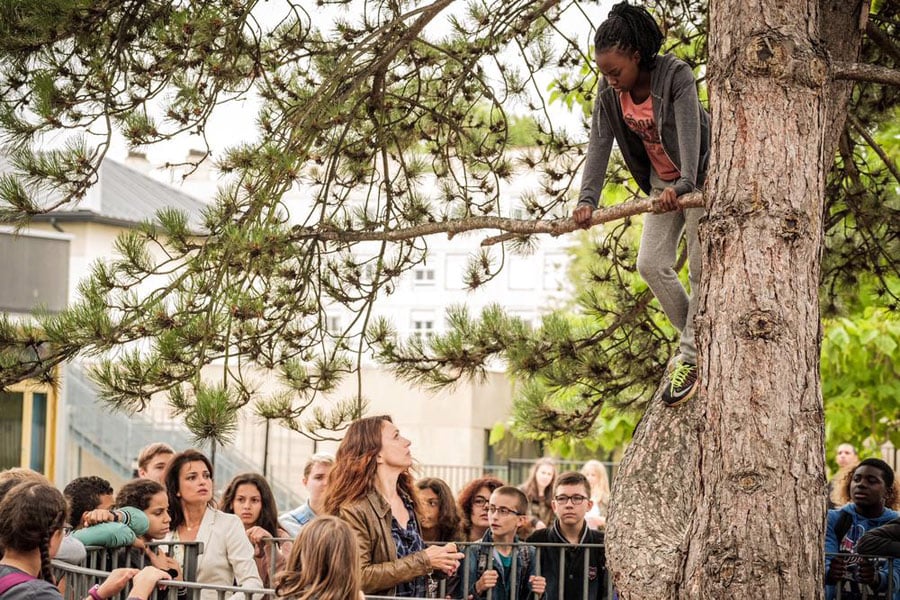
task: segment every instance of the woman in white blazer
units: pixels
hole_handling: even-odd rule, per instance
[[[168,466],[165,476],[171,519],[169,540],[183,542],[198,541],[203,543],[203,550],[198,559],[197,582],[225,586],[237,585],[246,588],[259,589],[263,587],[254,559],[253,550],[240,519],[234,515],[224,513],[214,508],[213,493],[213,466],[205,455],[195,450],[187,450],[174,456]],[[211,590],[201,592],[201,600],[216,600],[218,594]],[[175,546],[175,556],[183,565],[183,547]],[[243,600],[244,594],[234,594],[234,600]]]

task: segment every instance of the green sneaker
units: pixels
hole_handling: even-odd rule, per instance
[[[696,392],[698,381],[698,370],[696,365],[684,362],[678,362],[668,375],[666,385],[662,397],[663,402],[670,407],[677,406],[690,399]]]

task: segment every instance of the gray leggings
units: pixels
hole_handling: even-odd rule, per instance
[[[644,218],[644,226],[637,261],[637,267],[640,274],[658,300],[665,314],[681,334],[679,359],[693,364],[697,363],[697,352],[694,333],[694,318],[696,311],[696,292],[699,288],[701,272],[701,251],[698,235],[698,223],[705,209],[701,208],[689,208],[660,214],[647,213]],[[686,291],[674,269],[677,258],[677,250],[683,232],[686,238],[688,256],[690,295]],[[670,185],[659,179],[654,172],[650,177],[653,190],[657,192]]]

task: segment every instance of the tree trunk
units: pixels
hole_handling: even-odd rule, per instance
[[[684,407],[669,409],[654,400],[638,429],[616,478],[607,539],[609,564],[622,599],[822,598],[824,500],[823,409],[819,380],[820,325],[818,295],[825,176],[834,150],[833,124],[846,116],[846,96],[837,104],[829,94],[827,59],[819,33],[825,15],[814,0],[711,0],[709,86],[712,117],[712,165],[707,185],[708,215],[701,227],[704,267],[697,320],[701,377],[699,395]],[[847,52],[858,47],[858,41],[841,45]]]

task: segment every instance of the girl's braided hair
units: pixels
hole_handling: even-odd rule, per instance
[[[597,29],[594,40],[595,51],[599,53],[609,49],[618,49],[625,52],[637,51],[640,56],[640,66],[651,71],[655,65],[655,61],[664,40],[664,36],[658,24],[649,12],[642,7],[630,5],[626,2],[621,2],[614,5],[611,9],[608,17]]]
[[[66,503],[62,493],[50,484],[32,481],[26,481],[15,486],[8,491],[0,502],[0,545],[7,550],[14,550],[24,552],[39,550],[41,561],[41,578],[55,584],[51,571],[51,558],[49,554],[50,538],[65,525]]]

